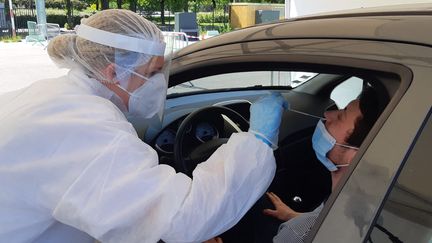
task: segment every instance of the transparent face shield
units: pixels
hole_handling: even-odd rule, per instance
[[[135,127],[139,133],[144,133],[149,124],[156,127],[161,125],[163,118],[171,58],[172,48],[167,48],[161,34],[151,39],[135,34],[131,36],[105,31],[82,24],[77,28],[77,35],[89,41],[114,48],[114,60],[109,62],[114,65],[115,77],[110,80],[104,80],[108,83],[112,83],[125,92],[119,94],[126,96],[129,101],[122,110],[128,119]]]
[[[148,122],[140,123],[146,126],[141,129],[143,132],[143,137],[145,141],[151,140],[162,128],[164,119],[165,103],[166,99],[164,99],[164,103],[161,107],[161,110]],[[166,81],[167,87],[165,90],[164,96],[166,97],[169,82],[171,62],[172,62],[172,57],[174,49],[172,45],[167,44],[165,47],[164,57],[164,61],[163,66],[159,73],[163,76]],[[170,35],[164,35],[164,42],[169,43],[173,41],[174,37]]]

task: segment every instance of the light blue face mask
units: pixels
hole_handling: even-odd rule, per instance
[[[346,148],[358,150],[358,148],[351,146],[337,143],[335,138],[328,132],[322,120],[319,120],[313,135],[312,140],[312,145],[317,157],[324,166],[330,171],[334,171],[338,170],[338,166],[339,167],[349,166],[349,163],[336,165],[329,159],[327,157],[327,153],[336,145],[341,146]]]

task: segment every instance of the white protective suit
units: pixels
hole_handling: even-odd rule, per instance
[[[112,94],[106,87],[73,69],[66,77],[36,82],[30,87],[0,96],[0,242],[93,242],[94,238],[104,242],[156,242],[161,238],[166,242],[200,242],[224,232],[236,223],[265,191],[274,177],[275,167],[272,149],[249,133],[234,134],[226,145],[221,146],[205,163],[200,163],[193,173],[193,180],[181,173],[176,173],[172,167],[158,164],[158,155],[151,147],[140,140],[132,126],[116,106],[108,100]]]

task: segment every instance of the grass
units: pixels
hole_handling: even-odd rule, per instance
[[[15,36],[17,37],[4,37],[0,38],[0,42],[10,43],[17,42],[21,42],[21,40],[22,40],[20,36]]]

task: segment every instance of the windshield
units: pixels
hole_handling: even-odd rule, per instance
[[[192,80],[169,88],[167,95],[191,92],[208,91],[222,89],[245,88],[267,87],[276,86],[281,87],[294,88],[308,81],[317,75],[317,73],[303,72],[279,71],[251,71],[247,72],[241,72],[221,74],[210,76]]]

